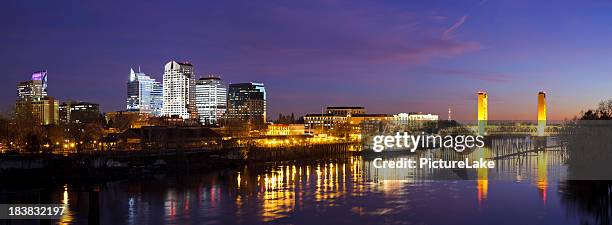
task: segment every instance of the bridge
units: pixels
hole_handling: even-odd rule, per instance
[[[492,135],[526,135],[535,136],[537,135],[538,127],[536,124],[513,123],[511,124],[488,124],[485,128],[485,136]],[[548,136],[557,135],[561,133],[563,127],[560,125],[546,125],[544,132],[544,136]],[[466,127],[476,133],[478,132],[478,125],[467,125]]]

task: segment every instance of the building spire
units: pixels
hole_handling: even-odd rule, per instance
[[[134,81],[136,78],[135,73],[133,69],[134,68],[130,68],[130,74],[129,79],[130,81]]]

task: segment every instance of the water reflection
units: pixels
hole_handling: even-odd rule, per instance
[[[315,222],[329,224],[348,224],[356,222],[367,224],[556,224],[579,224],[585,215],[567,215],[568,204],[588,211],[601,205],[601,196],[589,198],[593,201],[579,201],[582,186],[564,183],[567,171],[564,163],[567,157],[560,151],[545,151],[500,158],[509,153],[498,145],[480,149],[462,154],[450,151],[436,150],[392,157],[397,158],[402,157],[413,158],[426,157],[447,159],[478,158],[496,158],[496,169],[451,170],[419,169],[374,169],[372,159],[358,156],[337,159],[251,165],[237,169],[198,174],[187,174],[179,176],[160,176],[153,179],[104,183],[99,186],[100,223],[105,224],[311,224]],[[63,222],[86,224],[90,218],[90,189],[67,186],[60,191],[48,193],[59,202],[69,202],[71,215]],[[585,214],[587,218],[596,218],[596,214]]]
[[[65,214],[62,215],[59,221],[59,224],[71,224],[73,221],[73,213],[71,209],[70,208],[69,193],[68,188],[68,184],[65,184],[63,188],[63,197],[61,203],[69,207],[67,208],[69,209],[65,209]]]
[[[561,202],[563,202],[568,212],[579,217],[581,224],[608,224],[612,223],[612,181],[599,181],[585,180],[579,181],[573,180],[569,181],[563,182],[560,189],[561,191]]]
[[[429,169],[375,169],[371,160],[360,157],[322,161],[288,163],[246,166],[238,170],[230,170],[201,175],[192,175],[137,182],[120,182],[106,186],[102,192],[104,202],[126,202],[126,209],[103,206],[104,214],[126,215],[125,223],[132,224],[183,224],[189,221],[206,224],[241,223],[297,223],[308,224],[323,216],[327,222],[348,223],[355,220],[372,223],[403,223],[422,222],[428,224],[445,222],[430,212],[442,209],[454,211],[447,216],[460,224],[472,223],[474,216],[484,218],[492,222],[507,217],[507,221],[521,222],[521,220],[497,211],[513,204],[519,197],[529,204],[515,208],[526,213],[524,218],[539,218],[543,221],[561,224],[572,224],[576,222],[576,218],[568,218],[558,205],[536,204],[530,201],[546,202],[548,197],[559,198],[556,193],[550,191],[563,177],[563,160],[549,160],[557,157],[554,152],[543,152],[497,160],[500,167],[494,169],[477,169],[473,171],[441,171]],[[488,158],[495,154],[488,147],[467,154],[471,158],[483,157]],[[438,175],[449,177],[464,173],[468,178],[473,173],[477,179],[462,180],[448,179],[434,179]],[[442,152],[433,151],[422,154],[432,157],[456,157]],[[154,213],[161,204],[163,211],[161,216]],[[102,214],[103,223],[111,222]],[[423,155],[407,155],[402,157],[420,157]],[[128,190],[127,197],[118,193]],[[162,204],[155,203],[163,196]],[[142,210],[145,206],[151,209]]]

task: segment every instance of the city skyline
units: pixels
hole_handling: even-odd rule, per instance
[[[565,12],[566,1],[555,4],[494,1],[474,1],[448,4],[437,2],[421,3],[361,2],[322,2],[316,6],[293,2],[263,4],[244,2],[240,4],[220,3],[180,2],[195,7],[184,7],[152,2],[133,2],[101,7],[96,3],[36,2],[8,2],[3,9],[3,27],[12,30],[11,34],[0,38],[7,47],[0,57],[7,65],[7,81],[1,84],[0,110],[7,111],[12,107],[16,96],[14,86],[34,71],[47,70],[49,74],[49,90],[60,102],[71,99],[99,103],[103,112],[116,111],[125,108],[125,70],[138,66],[158,81],[162,80],[163,64],[169,60],[187,60],[193,63],[195,79],[213,72],[228,82],[263,82],[268,87],[268,115],[317,113],[323,106],[340,105],[359,105],[378,113],[421,111],[445,115],[450,106],[454,118],[460,120],[473,118],[476,113],[474,91],[485,90],[490,96],[489,119],[535,119],[537,102],[532,95],[541,90],[547,91],[548,120],[569,118],[611,96],[606,85],[612,81],[609,76],[608,51],[612,46],[604,40],[612,34],[604,29],[610,4],[586,2],[573,8],[574,12]],[[162,16],[142,18],[135,16],[145,14]],[[141,32],[155,33],[160,35],[135,35]],[[178,31],[185,31],[183,36],[170,35]],[[124,9],[134,10],[128,16]]]
[[[216,121],[218,117],[224,116],[225,112],[227,93],[227,87],[218,75],[212,74],[197,79],[190,76],[188,83],[193,83],[193,87],[189,88],[194,90],[188,90],[189,96],[193,96],[193,102],[194,112],[189,113],[189,108],[185,105],[185,110],[190,115],[192,114],[197,117],[191,118],[200,122],[204,125],[218,125],[218,122],[209,122]],[[138,112],[150,114],[157,117],[164,116],[175,116],[171,114],[162,115],[163,94],[161,89],[162,85],[154,79],[142,72],[139,65],[137,73],[130,67],[129,79],[126,84],[127,90],[127,107],[122,110],[104,112],[100,111],[101,113],[116,112]],[[38,92],[46,96],[47,84],[47,70],[42,71],[37,71],[32,74],[32,80],[21,81],[17,87],[17,103],[24,98],[23,96],[40,89]],[[488,121],[488,97],[487,93],[481,90],[476,93],[477,114],[474,118],[459,120],[460,121]],[[542,96],[546,92],[540,91],[538,94],[537,117],[536,121],[546,121],[546,110],[542,110]],[[179,62],[172,60],[166,63],[166,72],[174,69],[167,69],[173,66],[188,66],[187,73],[192,75],[193,65],[187,61],[183,62]],[[39,84],[40,88],[29,88],[33,90],[25,94],[24,89],[28,83],[39,81],[43,78],[44,82]],[[263,91],[264,97],[263,109],[265,122],[271,122],[275,119],[266,115],[266,102],[265,91]],[[143,102],[148,102],[145,107],[155,107],[159,107],[155,110],[143,109],[138,105],[143,104],[141,98],[149,99]],[[263,90],[263,83],[229,83],[230,86],[235,85],[260,85]],[[329,106],[328,104],[327,108],[351,108],[355,107],[364,109],[360,106]],[[75,101],[73,97],[67,100],[55,100],[63,102],[62,104],[78,102],[84,101]],[[448,110],[448,120],[451,120],[451,107]],[[144,97],[142,93],[138,94],[144,90],[148,90],[144,95],[152,95],[148,97]],[[313,113],[307,112],[297,112],[305,116]],[[425,111],[412,111],[410,113],[421,114]],[[512,119],[515,120],[533,120],[533,117],[528,119]],[[174,99],[173,95],[168,95],[167,98]],[[390,115],[394,113],[378,114],[379,115]],[[398,115],[407,113],[397,111]],[[216,107],[221,107],[221,111],[217,111]],[[146,81],[146,84],[138,84],[144,81]],[[480,98],[484,94],[484,101]],[[157,101],[150,99],[156,97]],[[185,89],[182,86],[177,89]],[[216,83],[209,83],[216,80]],[[209,112],[212,109],[215,113]],[[216,101],[220,101],[220,106]],[[171,110],[172,106],[166,110]],[[439,114],[434,114],[437,118]],[[186,69],[178,69],[182,71]],[[83,103],[92,104],[87,102]]]

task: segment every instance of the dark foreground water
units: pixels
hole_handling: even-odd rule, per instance
[[[176,176],[159,176],[149,179],[111,182],[92,185],[65,185],[35,189],[12,190],[3,194],[2,201],[7,202],[25,202],[49,200],[56,203],[67,202],[70,206],[69,212],[59,223],[87,224],[98,218],[101,224],[338,224],[569,224],[607,224],[596,211],[600,208],[581,196],[592,184],[578,185],[565,181],[567,172],[563,154],[556,152],[542,152],[529,155],[498,160],[496,169],[459,171],[445,170],[375,169],[372,165],[372,160],[357,156],[341,159],[246,166],[240,169]],[[20,221],[1,221],[0,224],[44,224],[57,221],[24,220]],[[470,158],[490,155],[490,149],[470,154]],[[449,178],[448,174],[463,177],[478,177],[472,180]],[[417,158],[424,155],[407,156]]]

